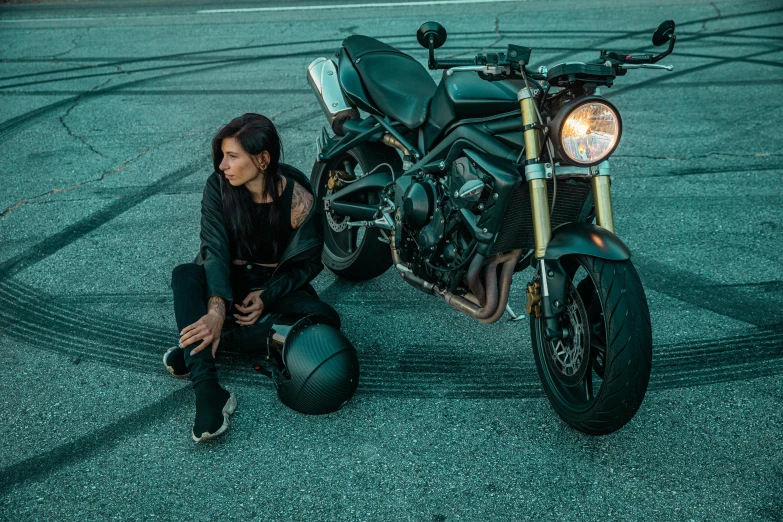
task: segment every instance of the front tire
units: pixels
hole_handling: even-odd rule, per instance
[[[350,219],[333,213],[324,217],[324,247],[321,260],[327,268],[339,277],[354,281],[365,281],[383,274],[392,264],[390,246],[382,238],[380,230],[376,228],[358,227],[348,227],[344,224]],[[369,172],[382,163],[387,163],[397,172],[401,167],[401,161],[396,151],[378,143],[364,143],[350,150],[344,155],[326,162],[316,162],[311,173],[311,183],[319,200],[331,193],[327,185],[330,170],[341,168],[348,162],[358,177]],[[356,201],[365,204],[380,203],[380,194],[369,194]]]
[[[562,263],[572,281],[567,286],[566,311],[561,316],[561,326],[569,331],[568,339],[556,342],[545,341],[543,319],[537,319],[531,314],[531,333],[535,362],[546,394],[554,409],[565,422],[577,430],[594,435],[604,435],[616,431],[630,421],[640,407],[648,386],[651,371],[652,351],[652,334],[649,312],[643,288],[637,272],[630,261],[617,262],[580,255],[562,259]]]

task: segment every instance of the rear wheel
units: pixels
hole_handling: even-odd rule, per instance
[[[544,329],[543,320],[531,316],[531,333],[535,361],[546,394],[555,410],[565,422],[574,428],[589,434],[600,435],[614,432],[630,421],[640,406],[648,386],[651,369],[652,351],[652,336],[649,312],[642,284],[636,271],[630,261],[616,262],[585,256],[574,256],[563,260],[563,265],[570,277],[570,282],[567,286],[566,312],[561,315],[560,326],[568,331],[568,337],[558,341],[546,341],[543,335]]]
[[[324,265],[337,275],[346,279],[357,281],[369,280],[384,273],[392,264],[390,248],[377,228],[357,227],[348,227],[350,218],[336,214],[332,211],[325,211],[324,222],[324,247],[322,257]],[[350,150],[340,157],[326,162],[315,162],[311,176],[311,182],[318,200],[333,193],[328,186],[329,170],[352,170],[357,178],[361,177],[383,163],[389,164],[395,171],[401,168],[400,158],[395,151],[385,146],[373,143],[365,143]],[[380,193],[368,193],[354,196],[347,201],[378,206],[380,202]],[[382,165],[379,170],[388,168]]]

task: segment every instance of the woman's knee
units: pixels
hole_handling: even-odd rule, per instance
[[[338,313],[330,305],[307,293],[300,290],[286,296],[273,306],[270,312],[274,313],[291,314],[312,315],[319,316],[323,321],[332,326],[339,329],[341,326],[341,321]]]
[[[341,320],[339,314],[328,304],[317,299],[313,299],[306,308],[308,313],[319,317],[328,324],[338,329],[341,329]]]
[[[176,285],[186,281],[189,282],[195,281],[200,282],[204,282],[206,278],[203,266],[195,263],[185,263],[175,267],[172,272],[171,284],[172,288]]]

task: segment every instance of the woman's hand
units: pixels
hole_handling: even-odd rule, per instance
[[[221,338],[220,336],[225,316],[225,303],[222,298],[214,296],[210,298],[208,305],[208,313],[200,318],[197,322],[190,325],[182,330],[180,340],[180,346],[184,348],[197,342],[202,341],[199,345],[190,352],[191,356],[197,354],[207,346],[211,344],[212,352],[212,356],[215,356]]]
[[[264,304],[260,297],[262,290],[260,290],[249,293],[247,297],[243,300],[242,305],[235,304],[236,308],[245,315],[235,315],[238,324],[242,326],[249,326],[255,324],[258,318],[263,314]]]

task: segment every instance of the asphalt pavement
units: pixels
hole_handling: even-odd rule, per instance
[[[128,1],[0,4],[0,425],[0,519],[5,520],[573,520],[783,520],[783,137],[783,5],[775,1],[625,0],[382,3],[313,1],[231,2]],[[295,413],[279,403],[269,380],[252,370],[253,358],[219,356],[220,377],[240,404],[225,437],[201,446],[189,439],[195,404],[190,386],[168,375],[159,359],[177,339],[169,282],[172,269],[197,253],[201,192],[211,169],[210,140],[220,126],[244,112],[259,112],[273,119],[283,138],[286,162],[309,174],[324,117],[306,81],[306,67],[314,58],[331,55],[349,34],[372,35],[427,62],[414,34],[422,21],[437,20],[450,34],[438,56],[469,56],[515,43],[533,48],[532,66],[597,58],[599,50],[648,51],[655,27],[669,17],[677,22],[677,47],[667,60],[675,71],[632,71],[604,93],[622,113],[624,135],[612,163],[616,232],[630,247],[646,291],[652,318],[654,351],[650,389],[636,418],[615,434],[594,438],[568,428],[551,409],[536,375],[527,320],[483,325],[455,312],[441,300],[417,292],[391,271],[372,281],[351,284],[324,270],[313,286],[343,317],[343,330],[359,351],[362,372],[358,395],[336,414],[312,417]],[[529,271],[515,277],[510,305],[521,313]]]

